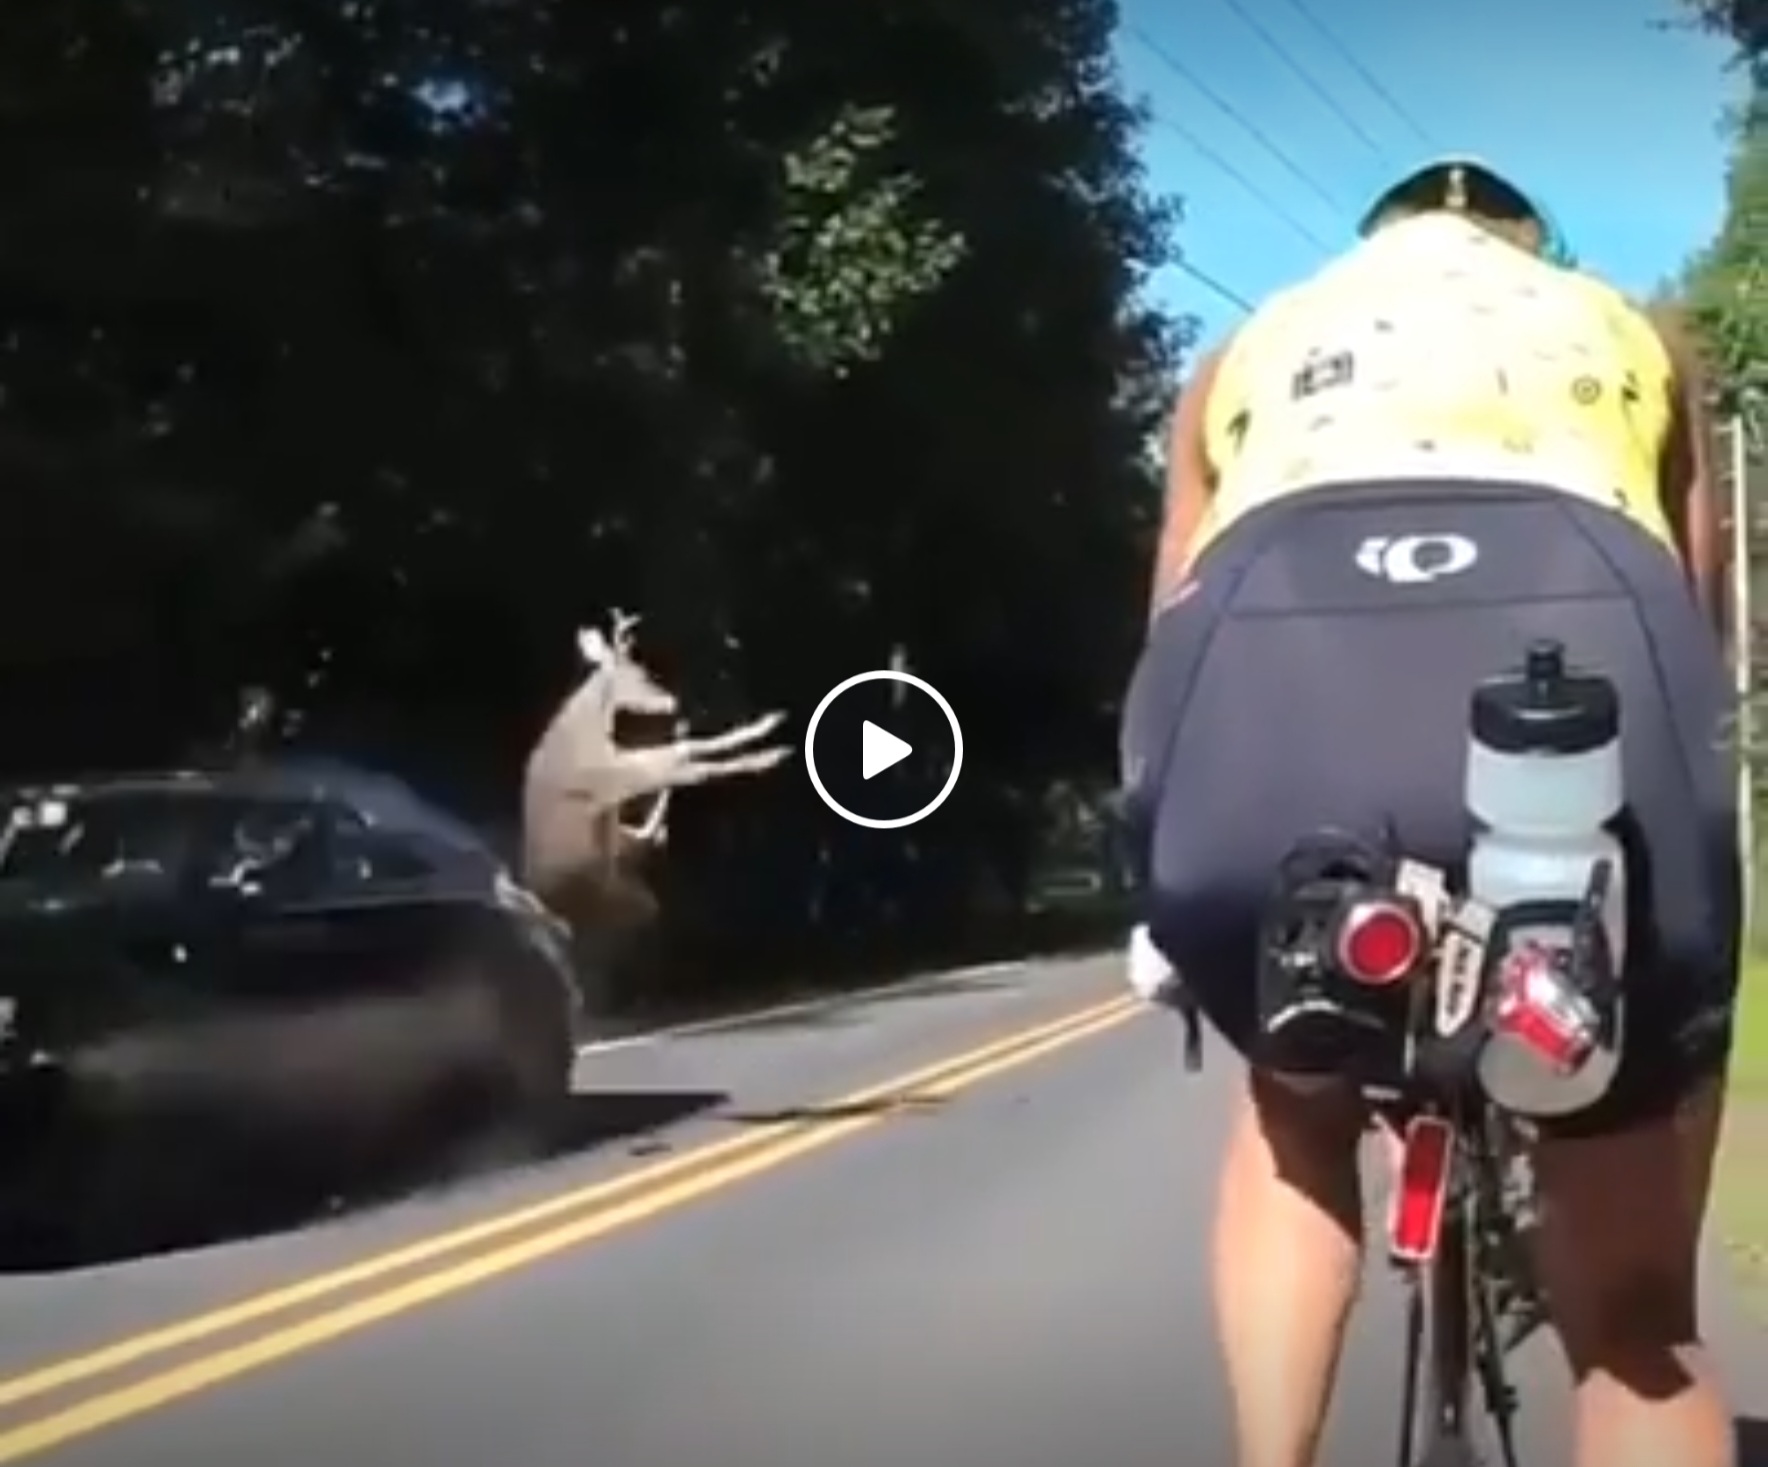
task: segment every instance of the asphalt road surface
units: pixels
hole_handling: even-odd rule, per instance
[[[303,1467],[316,1463],[421,1462],[430,1467],[882,1467],[963,1463],[965,1467],[1163,1467],[1231,1462],[1223,1383],[1208,1324],[1205,1259],[1208,1194],[1233,1074],[1220,1049],[1203,1078],[1183,1075],[1172,1021],[1120,1004],[1116,965],[1096,960],[985,970],[889,995],[628,1043],[584,1056],[585,1112],[603,1117],[600,1144],[558,1162],[296,1234],[77,1273],[0,1279],[0,1464],[41,1456],[76,1467],[184,1461]],[[1327,1462],[1372,1467],[1392,1459],[1400,1357],[1398,1292],[1375,1265],[1341,1388]],[[1544,1343],[1521,1358],[1529,1463],[1566,1461],[1565,1377]],[[1713,1271],[1715,1338],[1742,1410],[1768,1414],[1768,1353]]]

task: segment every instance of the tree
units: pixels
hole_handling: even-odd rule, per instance
[[[1752,64],[1757,64],[1768,51],[1768,4],[1763,0],[1682,0],[1683,5],[1695,21],[1707,29],[1729,37],[1737,44],[1743,57]]]
[[[1732,36],[1752,70],[1751,86],[1744,105],[1738,109],[1727,183],[1726,212],[1718,235],[1687,267],[1679,290],[1698,329],[1714,369],[1721,408],[1743,423],[1763,424],[1762,409],[1768,387],[1768,75],[1761,69],[1768,38],[1761,5],[1738,2],[1701,8],[1706,23]],[[1760,572],[1760,497],[1747,482],[1739,501],[1747,513],[1745,565],[1737,573],[1748,578],[1757,605],[1768,591]],[[1751,699],[1752,715],[1744,726],[1754,733],[1747,753],[1755,769],[1758,802],[1763,793],[1768,712],[1758,691]],[[1766,646],[1759,624],[1750,640],[1754,647]],[[1753,687],[1758,668],[1747,670]]]
[[[1685,274],[1682,292],[1712,357],[1727,409],[1734,412],[1761,401],[1768,388],[1768,93],[1757,90],[1740,113],[1727,180],[1727,208],[1720,232],[1711,244],[1692,261]]]

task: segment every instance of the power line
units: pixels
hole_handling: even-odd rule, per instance
[[[1369,69],[1304,0],[1284,0],[1363,82],[1366,86],[1417,139],[1427,149],[1435,146],[1433,138],[1417,119]]]
[[[1299,236],[1324,253],[1331,253],[1331,247],[1304,222],[1229,160],[1189,129],[1175,120],[1156,113],[1152,119],[1156,124],[1173,132],[1185,140],[1201,155],[1284,222]]]
[[[1223,0],[1227,5],[1278,59],[1352,133],[1380,160],[1387,161],[1388,155],[1385,149],[1295,57],[1286,45],[1278,38],[1239,0]]]
[[[1127,28],[1129,34],[1179,77],[1187,82],[1221,112],[1235,122],[1297,181],[1335,212],[1343,214],[1348,212],[1344,204],[1329,193],[1261,128],[1250,120],[1141,28],[1132,26]]]
[[[1218,297],[1250,314],[1256,309],[1249,300],[1213,276],[1179,257],[1171,262],[1175,267],[1194,280],[1203,285]]]

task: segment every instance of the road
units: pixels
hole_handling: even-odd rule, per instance
[[[1220,1050],[1202,1078],[1181,1074],[1172,1025],[1118,1004],[1115,966],[1095,959],[980,972],[899,993],[616,1046],[584,1057],[598,1112],[642,1129],[548,1165],[290,1235],[71,1274],[0,1279],[0,1464],[38,1457],[71,1467],[251,1460],[256,1467],[383,1461],[442,1467],[744,1467],[883,1467],[962,1461],[968,1467],[1146,1467],[1230,1462],[1223,1382],[1209,1333],[1205,1264],[1208,1189],[1234,1074]],[[1391,1460],[1399,1362],[1398,1295],[1376,1268],[1344,1373],[1327,1464],[1354,1467]],[[1544,1344],[1522,1361],[1530,1462],[1566,1461],[1564,1374]],[[1768,1354],[1717,1274],[1715,1335],[1743,1409],[1768,1416]]]

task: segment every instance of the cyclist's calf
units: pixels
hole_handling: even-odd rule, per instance
[[[1619,1132],[1587,1137],[1542,1139],[1536,1146],[1535,1171],[1543,1215],[1537,1236],[1542,1283],[1571,1365],[1578,1377],[1599,1371],[1635,1394],[1654,1400],[1673,1395],[1693,1383],[1679,1352],[1697,1341],[1698,1256],[1706,1172],[1716,1140],[1723,1085],[1713,1079],[1691,1094],[1680,1109]]]

